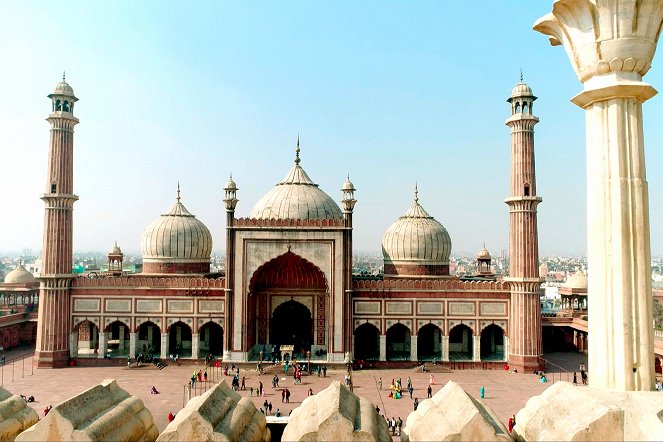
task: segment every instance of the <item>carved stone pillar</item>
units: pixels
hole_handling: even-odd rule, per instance
[[[70,357],[75,359],[78,355],[78,332],[79,331],[75,330],[70,334]]]
[[[192,336],[192,356],[191,354],[192,359],[198,359],[199,357],[199,349],[200,337],[199,333],[193,333]]]
[[[481,355],[480,345],[481,339],[480,335],[478,335],[473,337],[474,342],[473,343],[473,360],[476,361],[480,361],[481,359],[480,355]]]
[[[134,358],[136,358],[136,353],[137,343],[138,333],[130,333],[129,336],[130,340],[129,347],[129,357],[133,359]]]
[[[617,391],[650,390],[654,389],[652,310],[648,197],[648,187],[646,179],[642,118],[642,103],[657,93],[652,87],[641,80],[650,68],[663,20],[663,0],[623,0],[609,1],[587,0],[559,0],[554,2],[553,11],[535,23],[534,29],[550,36],[551,45],[564,45],[578,78],[584,85],[584,90],[571,101],[586,110],[588,231],[589,369],[590,386]]]
[[[104,358],[106,355],[107,350],[108,346],[108,342],[107,333],[105,332],[99,332],[98,337],[99,341],[99,345],[98,358]]]
[[[411,335],[411,342],[410,346],[411,350],[410,360],[412,361],[416,361],[418,360],[417,349],[417,336],[415,335]]]
[[[442,361],[447,362],[449,361],[449,336],[442,336]]]
[[[161,359],[167,359],[169,355],[169,333],[167,332],[162,332],[161,335],[161,356],[160,354]]]
[[[382,361],[386,361],[386,335],[380,335],[379,338],[379,360]]]

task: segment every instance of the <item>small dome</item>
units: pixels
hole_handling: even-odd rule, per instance
[[[111,250],[108,254],[111,255],[118,255],[122,254],[122,252],[120,248],[117,244],[117,242],[115,242],[115,244]]]
[[[21,283],[19,284],[26,283],[35,282],[36,280],[34,276],[30,272],[26,270],[22,263],[13,270],[6,275],[4,281],[6,283],[10,283],[14,284]]]
[[[352,182],[350,181],[349,176],[348,177],[345,182],[344,182],[341,190],[345,192],[345,191],[349,192],[353,192],[356,190]]]
[[[335,201],[315,184],[300,165],[299,150],[299,141],[296,148],[297,153],[294,166],[288,173],[284,179],[258,201],[250,213],[250,218],[265,219],[304,219],[308,220],[327,219],[342,219],[343,215],[339,207]]]
[[[587,290],[588,286],[588,281],[587,276],[581,269],[575,273],[569,278],[567,280],[562,286],[570,289]]]
[[[516,85],[513,89],[511,94],[511,98],[522,97],[533,97],[533,91],[528,85],[521,81],[521,82]]]
[[[232,176],[230,176],[230,177],[226,184],[224,188],[225,191],[230,191],[234,190],[234,191],[238,190],[236,184],[232,178]]]
[[[208,273],[209,269],[212,246],[212,237],[208,228],[185,208],[181,202],[178,189],[177,201],[171,210],[148,225],[143,234],[141,242],[141,249],[144,265],[142,270],[146,273]]]
[[[492,259],[492,258],[488,250],[484,247],[478,252],[477,257],[477,259]]]
[[[65,81],[64,74],[62,81],[57,84],[52,94],[49,94],[48,97],[51,98],[58,95],[63,96],[61,95],[67,96],[72,98],[74,102],[78,100],[75,96],[73,88]]]
[[[449,260],[451,249],[451,239],[445,227],[426,212],[418,201],[418,192],[415,190],[415,199],[410,209],[387,229],[383,237],[382,246],[385,265],[385,274],[406,274],[416,266],[415,275],[448,275]]]

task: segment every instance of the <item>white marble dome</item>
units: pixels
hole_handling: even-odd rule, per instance
[[[299,148],[297,148],[297,155],[294,166],[288,173],[284,179],[258,201],[250,213],[250,218],[265,219],[300,219],[304,220],[331,219],[342,219],[343,215],[337,203],[316,185],[299,164]]]
[[[6,275],[4,281],[5,283],[18,284],[28,283],[35,282],[35,278],[30,272],[26,270],[22,263],[18,265],[18,266]]]
[[[208,228],[185,208],[180,202],[179,189],[176,203],[168,213],[162,215],[146,227],[141,240],[141,249],[144,265],[144,273],[189,273],[185,267],[174,268],[168,267],[168,263],[187,264],[206,264],[209,269],[212,246],[212,237]],[[191,271],[196,272],[205,266],[194,266],[196,270]],[[151,264],[161,264],[155,267]]]
[[[424,208],[419,204],[417,191],[413,204],[408,211],[389,227],[383,237],[382,243],[383,255],[385,262],[385,274],[388,264],[412,264],[428,266],[448,266],[452,243],[449,235],[445,227],[426,212]]]
[[[586,274],[581,270],[579,270],[571,276],[567,280],[563,285],[563,287],[579,290],[587,290],[588,286],[588,279]]]
[[[516,85],[513,89],[511,95],[512,98],[521,97],[526,96],[524,97],[529,97],[533,96],[533,92],[532,90],[528,85],[521,81],[521,82]]]

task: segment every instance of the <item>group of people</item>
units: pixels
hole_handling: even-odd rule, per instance
[[[393,417],[390,419],[385,417],[386,420],[389,427],[389,430],[392,436],[400,436],[401,434],[402,427],[403,423],[402,419],[399,417],[397,419]]]
[[[207,371],[203,372],[202,369],[198,370],[199,371],[194,370],[192,375],[190,379],[190,384],[192,389],[195,385],[196,381],[200,382],[205,381],[207,381],[208,375],[207,376]]]

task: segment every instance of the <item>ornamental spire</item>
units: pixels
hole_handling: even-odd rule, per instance
[[[177,187],[177,196],[176,198],[178,203],[179,203],[181,198],[180,195],[180,185],[178,180]]]
[[[295,164],[298,165],[299,165],[300,161],[300,142],[299,135],[298,133],[296,148],[295,150],[296,152]]]
[[[415,196],[414,200],[417,204],[418,202],[418,183],[415,182]]]

